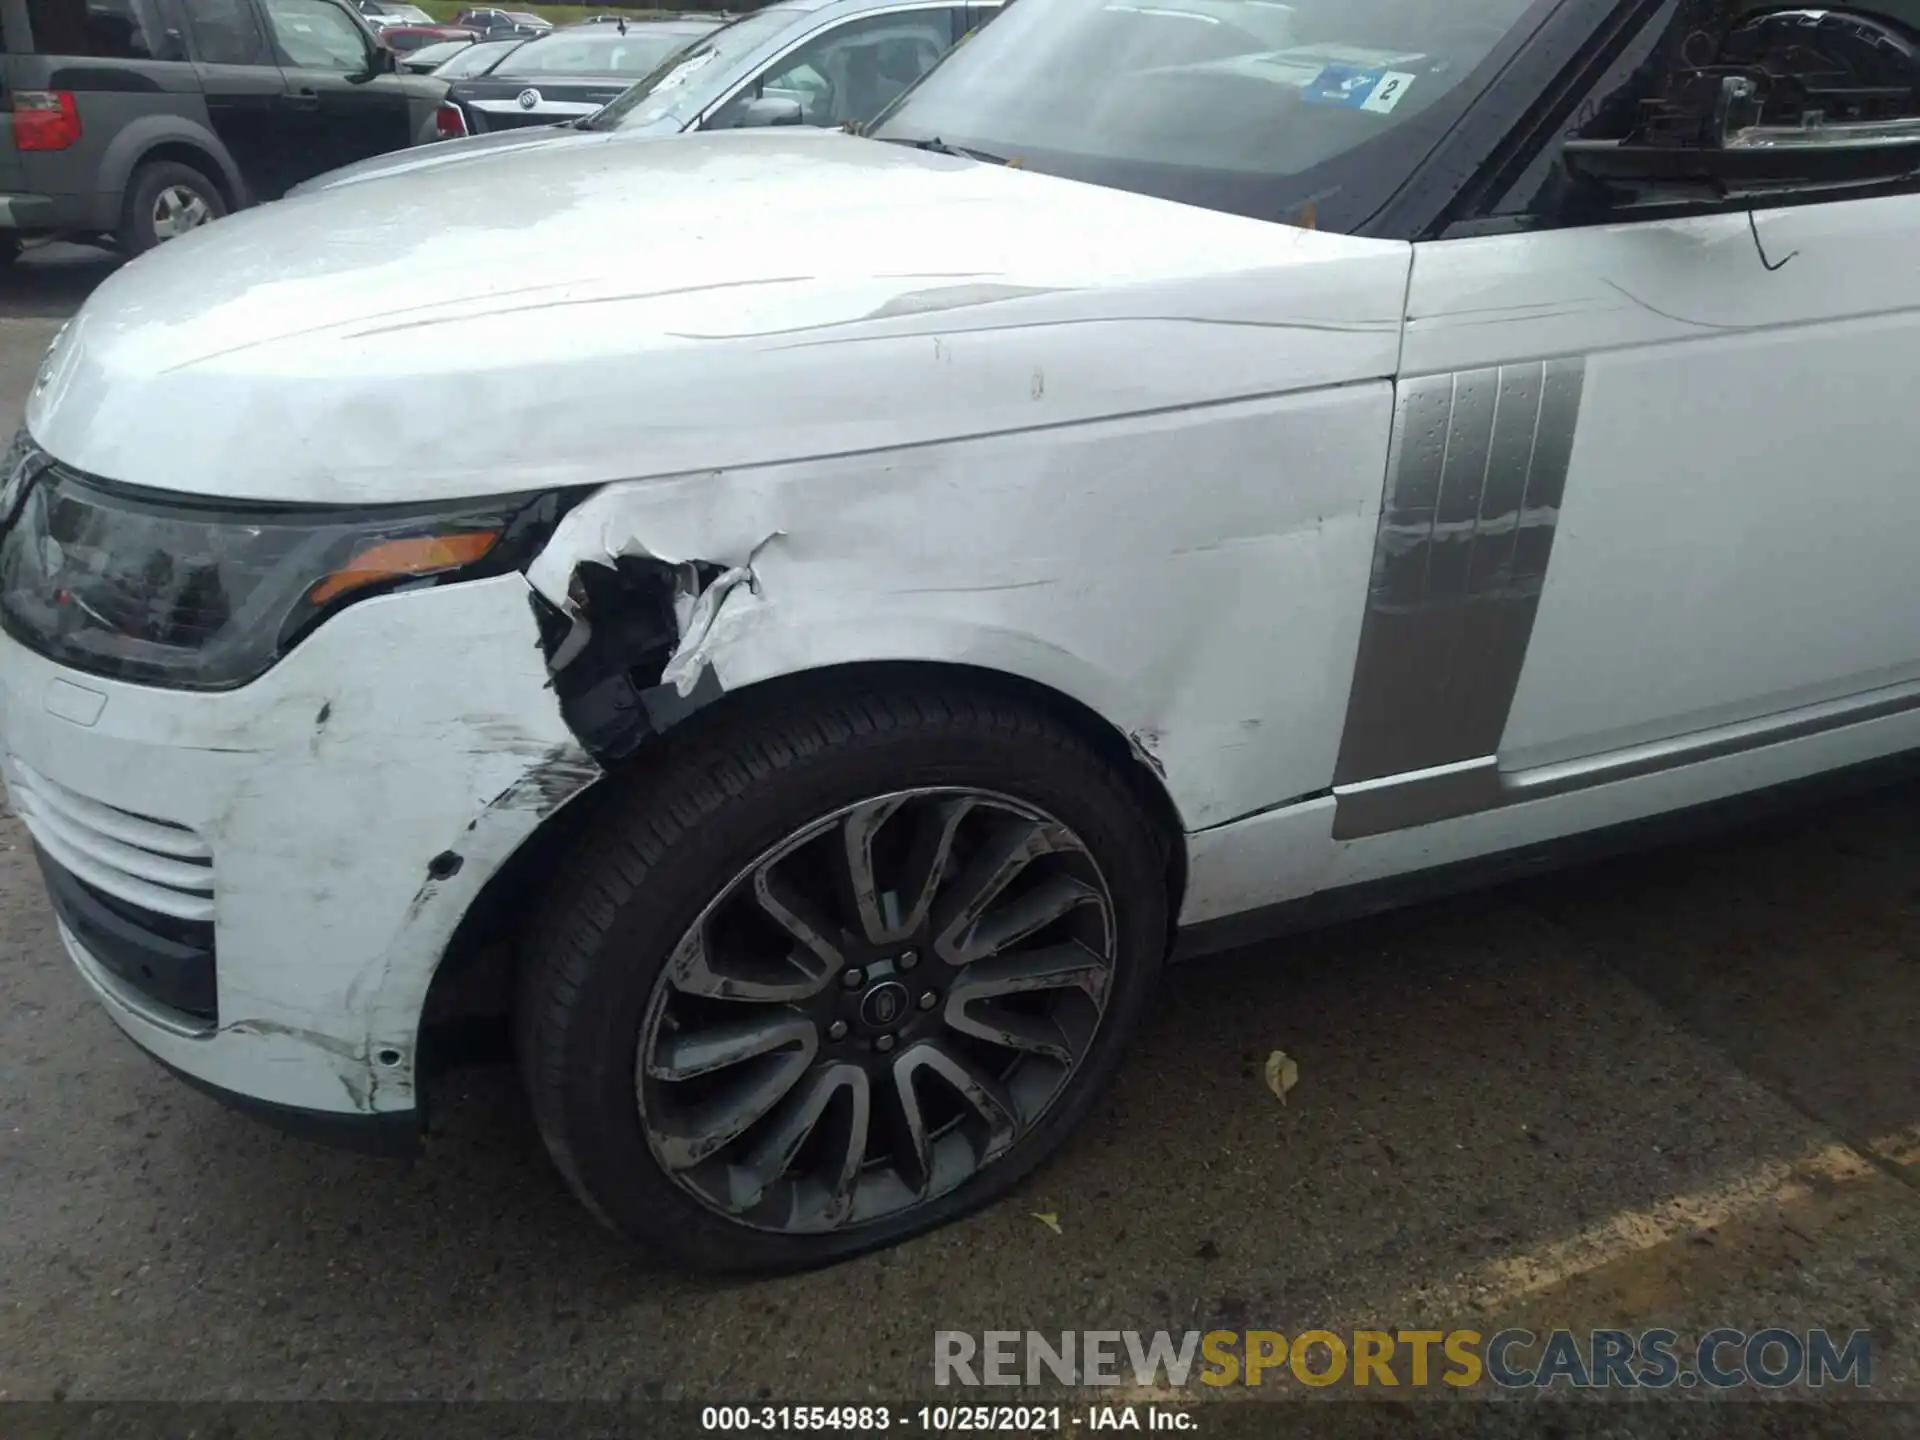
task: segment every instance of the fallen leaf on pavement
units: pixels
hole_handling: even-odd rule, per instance
[[[1268,1087],[1284,1105],[1287,1094],[1299,1081],[1299,1069],[1297,1063],[1283,1051],[1275,1050],[1269,1056],[1265,1065],[1265,1077]]]

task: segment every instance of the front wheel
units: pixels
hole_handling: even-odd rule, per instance
[[[663,751],[594,821],[531,938],[518,1006],[519,1051],[534,1110],[550,1152],[577,1193],[611,1226],[699,1269],[786,1270],[826,1263],[892,1243],[990,1203],[1057,1148],[1094,1102],[1144,1013],[1167,941],[1166,851],[1132,781],[1056,718],[1015,698],[934,688],[824,694],[735,709]]]

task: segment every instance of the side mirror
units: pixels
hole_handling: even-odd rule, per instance
[[[1920,119],[1909,112],[1920,77],[1920,44],[1889,24],[1865,15],[1811,9],[1768,11],[1740,20],[1720,41],[1712,64],[1681,73],[1662,97],[1642,102],[1636,125],[1623,139],[1574,139],[1562,144],[1563,163],[1575,178],[1658,202],[1663,199],[1734,199],[1788,190],[1869,186],[1897,181],[1920,172]]]
[[[1920,172],[1920,118],[1851,123],[1729,127],[1693,139],[1642,133],[1623,140],[1571,140],[1562,145],[1563,163],[1575,178],[1614,188],[1651,192],[1650,197],[1725,199],[1789,190],[1853,187],[1895,182]],[[1728,88],[1747,83],[1727,76]]]
[[[176,28],[169,27],[163,31],[160,42],[159,52],[154,58],[163,61],[185,61],[190,58],[183,32]]]
[[[756,128],[778,126],[798,126],[804,124],[804,112],[800,101],[789,96],[768,96],[764,95],[748,100],[738,107],[728,128]]]
[[[376,40],[368,46],[365,69],[344,76],[350,84],[368,83],[382,75],[395,73],[398,68],[398,56],[391,50]]]

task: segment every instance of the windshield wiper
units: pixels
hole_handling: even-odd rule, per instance
[[[1007,158],[984,150],[968,147],[953,146],[936,136],[923,139],[910,139],[902,137],[868,137],[880,139],[887,143],[904,144],[923,151],[970,159],[1003,166],[1009,163]]]

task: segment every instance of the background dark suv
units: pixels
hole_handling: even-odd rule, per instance
[[[0,258],[11,258],[24,235],[106,238],[133,254],[242,205],[278,196],[293,184],[355,160],[401,148],[432,134],[433,112],[446,86],[425,76],[395,74],[393,58],[350,7],[334,0],[6,0],[0,6],[0,98],[10,122],[0,134]]]

